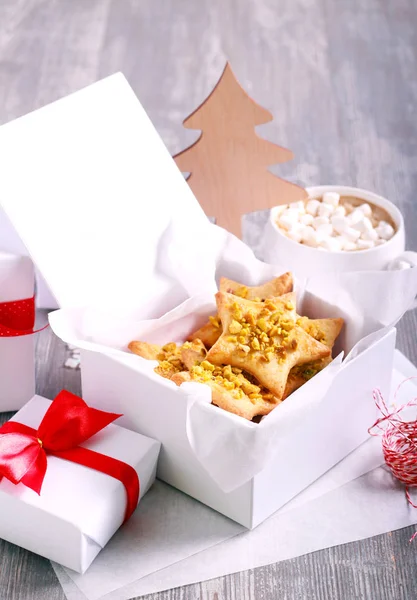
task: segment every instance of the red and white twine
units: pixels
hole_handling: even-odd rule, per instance
[[[370,435],[382,436],[382,445],[384,460],[394,476],[405,485],[406,498],[411,506],[417,509],[417,505],[412,501],[409,488],[417,488],[417,420],[411,421],[406,421],[401,418],[400,414],[403,410],[417,406],[417,398],[412,399],[406,404],[395,408],[390,412],[380,390],[375,389],[373,395],[376,405],[382,415],[369,430]],[[394,398],[394,406],[399,391],[402,385],[415,377],[411,377],[402,382],[397,389]],[[410,542],[417,536],[417,532],[411,538]],[[378,429],[377,433],[372,431]]]

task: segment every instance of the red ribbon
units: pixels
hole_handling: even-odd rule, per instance
[[[13,337],[26,335],[36,333],[34,329],[35,321],[35,297],[25,299],[0,303],[0,337]]]
[[[124,521],[128,520],[137,507],[140,487],[138,475],[133,467],[116,459],[79,446],[122,415],[110,413],[91,408],[79,397],[64,390],[59,393],[46,412],[40,425],[37,430],[21,423],[10,421],[0,427],[0,481],[3,476],[14,484],[22,483],[37,493],[40,494],[47,467],[47,455],[58,457],[99,471],[121,481],[125,487],[127,494],[127,504]]]

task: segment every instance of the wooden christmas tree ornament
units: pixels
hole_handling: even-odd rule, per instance
[[[304,188],[284,180],[270,173],[267,167],[276,163],[283,163],[293,159],[293,152],[259,137],[253,127],[273,120],[272,114],[260,106],[248,96],[236,79],[228,62],[220,79],[209,96],[183,123],[185,128],[201,130],[201,135],[195,143],[175,156],[174,160],[181,171],[190,173],[187,181],[206,214],[216,218],[216,223],[238,236],[241,236],[241,218],[243,214],[308,198]]]

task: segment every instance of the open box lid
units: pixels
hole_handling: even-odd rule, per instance
[[[124,306],[146,301],[161,293],[172,293],[176,283],[157,267],[157,242],[172,223],[200,238],[208,224],[208,220],[124,76],[118,73],[69,96],[1,127],[0,132],[0,203],[47,282],[61,307],[94,305]],[[192,256],[188,266],[186,259],[180,266],[191,269]]]

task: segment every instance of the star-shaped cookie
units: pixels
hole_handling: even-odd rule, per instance
[[[262,302],[267,299],[291,292],[293,288],[293,279],[292,274],[288,272],[262,285],[253,287],[245,286],[239,283],[224,277],[220,278],[219,291],[234,294],[234,295],[254,301]],[[189,336],[188,340],[200,339],[207,348],[211,348],[219,338],[221,334],[221,324],[218,316],[212,316],[206,324]]]
[[[340,318],[332,319],[320,319],[312,320],[305,317],[298,317],[297,322],[307,333],[326,346],[331,350],[344,324],[344,320]],[[316,361],[295,367],[290,372],[287,381],[283,399],[287,397],[325,367],[332,361],[331,353],[330,356]]]
[[[291,273],[288,272],[259,286],[250,287],[226,278],[222,277],[219,284],[219,291],[232,294],[249,300],[262,302],[270,298],[280,296],[293,290],[293,278]]]
[[[181,350],[182,361],[189,370],[174,374],[171,379],[178,385],[184,382],[194,381],[208,385],[212,392],[212,403],[219,407],[249,420],[257,417],[267,415],[281,402],[267,390],[256,384],[249,375],[236,368],[229,366],[216,366],[205,359],[206,350],[200,339],[184,344]]]
[[[177,346],[174,342],[161,346],[140,341],[131,341],[128,346],[129,350],[135,354],[149,360],[157,360],[159,364],[154,370],[157,373],[163,377],[170,379],[174,374],[182,371],[185,367],[181,360],[180,352],[181,348]]]
[[[278,399],[282,399],[290,370],[296,366],[328,357],[331,353],[327,346],[316,340],[297,324],[297,317],[295,309],[295,293],[289,293],[277,298],[269,299],[262,303],[248,300],[228,293],[218,292],[216,296],[217,307],[223,330],[221,336],[207,354],[207,360],[216,365],[229,365],[243,369],[251,374]]]

